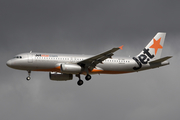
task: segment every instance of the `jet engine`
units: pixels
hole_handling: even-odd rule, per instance
[[[76,74],[80,73],[82,69],[81,66],[80,66],[76,64],[61,64],[61,73],[72,74]]]
[[[73,75],[71,74],[66,74],[54,72],[49,72],[49,78],[54,81],[63,81],[72,80],[73,79]]]

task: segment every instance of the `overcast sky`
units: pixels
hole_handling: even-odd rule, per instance
[[[1,54],[0,63],[0,118],[2,120],[179,120],[180,116],[180,76],[179,71],[180,51],[180,1],[172,0],[0,0],[0,56]],[[92,80],[85,82],[83,86],[79,87],[76,83],[78,78],[74,77],[72,81],[60,82],[50,81],[48,73],[38,72],[32,72],[30,81],[26,81],[27,72],[11,69],[6,66],[6,61],[17,54],[31,51],[38,52],[63,53],[86,54],[96,55],[97,54],[118,46],[124,45],[124,49],[116,52],[114,56],[134,56],[138,54],[154,36],[158,32],[166,32],[167,34],[162,56],[172,55],[174,57],[169,60],[171,64],[168,66],[136,73],[115,75],[93,75]]]

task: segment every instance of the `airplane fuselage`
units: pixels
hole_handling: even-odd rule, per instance
[[[7,65],[15,69],[31,71],[38,71],[57,72],[61,72],[61,67],[60,69],[61,64],[67,64],[72,63],[70,64],[75,64],[80,61],[84,60],[92,56],[93,55],[83,55],[65,54],[61,54],[43,53],[21,53],[23,54],[15,55],[17,56],[7,62]],[[134,72],[147,69],[150,68],[160,67],[158,64],[157,66],[155,65],[153,66],[149,64],[144,65],[141,69],[137,70],[134,70],[133,68],[138,66],[135,60],[129,57],[112,57],[114,58],[109,58],[105,60],[101,63],[96,66],[91,72],[90,70],[90,74],[118,74]],[[166,61],[163,65],[168,64]],[[84,72],[83,70],[82,73]]]

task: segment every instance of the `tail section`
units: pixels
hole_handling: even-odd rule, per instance
[[[143,50],[138,56],[146,54],[149,58],[149,61],[159,59],[161,56],[162,51],[164,42],[165,40],[166,33],[158,32],[154,37]]]
[[[142,51],[140,54],[135,57],[132,58],[136,61],[136,62],[138,66],[139,67],[135,67],[132,69],[137,70],[138,70],[145,65],[149,63],[153,64],[158,62],[162,62],[170,58],[171,57],[160,58],[161,56],[162,51],[165,38],[166,34],[167,33],[158,32],[154,37]]]

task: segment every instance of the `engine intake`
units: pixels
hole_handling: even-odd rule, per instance
[[[66,74],[54,72],[49,72],[49,78],[54,81],[63,81],[72,80],[73,79],[73,75],[71,74]]]

